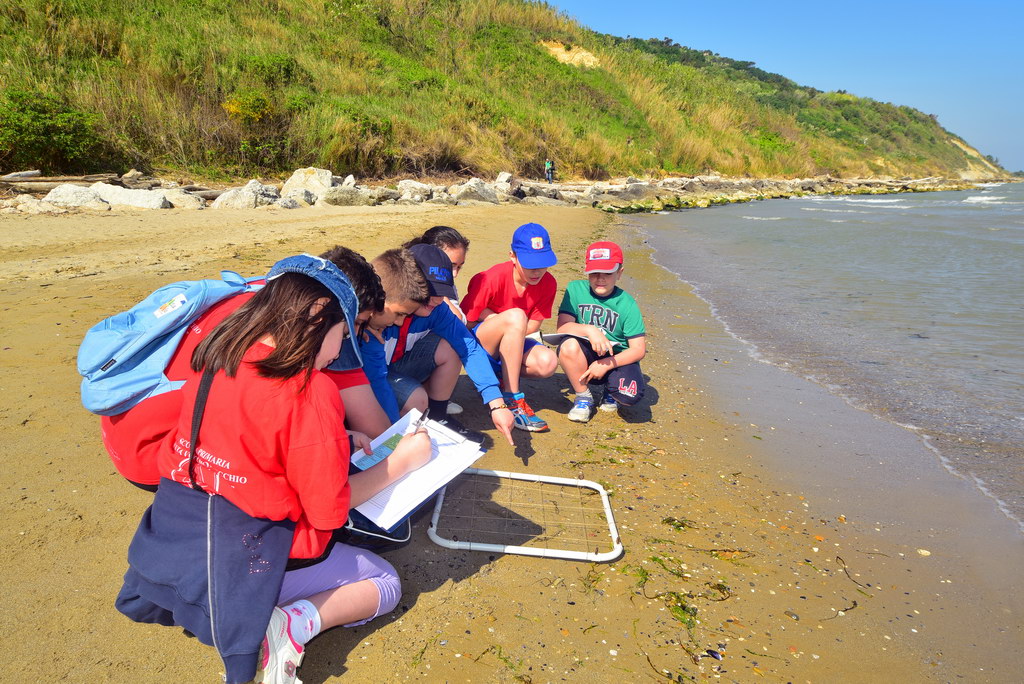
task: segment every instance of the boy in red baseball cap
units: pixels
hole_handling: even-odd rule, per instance
[[[585,251],[585,269],[588,279],[572,281],[567,286],[558,311],[557,332],[571,334],[558,347],[558,359],[576,395],[574,405],[567,416],[574,422],[588,422],[595,402],[589,384],[606,386],[600,410],[612,411],[623,405],[632,406],[643,397],[645,385],[639,362],[646,354],[645,329],[641,312],[633,297],[618,286],[623,270],[623,256],[621,248],[614,242],[601,241],[591,244]]]

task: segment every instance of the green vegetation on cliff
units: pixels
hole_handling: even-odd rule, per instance
[[[196,171],[225,170],[228,174],[281,172],[310,164],[361,176],[449,173],[491,175],[503,170],[540,177],[545,156],[558,160],[560,174],[602,179],[610,175],[718,173],[761,176],[852,175],[977,176],[1000,171],[925,113],[840,92],[823,93],[742,62],[682,47],[669,40],[624,39],[592,32],[543,3],[524,0],[147,0],[23,0],[0,6],[0,170],[36,165],[49,172],[167,166]]]

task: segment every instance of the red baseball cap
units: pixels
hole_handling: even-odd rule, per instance
[[[623,254],[621,249],[615,242],[602,241],[591,244],[585,251],[585,273],[613,273],[620,269],[623,262]]]

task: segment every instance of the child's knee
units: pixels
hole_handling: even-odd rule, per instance
[[[378,608],[374,617],[387,614],[394,610],[397,606],[401,598],[402,592],[400,578],[395,574],[386,574],[382,576],[372,578],[373,583],[377,588],[380,595]]]
[[[558,360],[568,359],[574,361],[582,358],[583,354],[582,347],[577,339],[571,337],[564,340],[559,346],[557,352]]]
[[[553,375],[558,366],[558,357],[552,350],[545,347],[537,346],[530,350],[526,362],[527,372],[533,377],[547,378]]]
[[[418,386],[409,396],[402,408],[402,412],[405,413],[415,408],[421,411],[426,411],[428,404],[428,396],[425,389],[421,386]]]
[[[516,308],[512,308],[498,314],[500,321],[505,331],[517,331],[521,329],[525,331],[528,319],[524,310]]]
[[[435,364],[439,366],[446,363],[455,362],[462,363],[458,355],[447,340],[441,339],[437,345],[434,356]]]

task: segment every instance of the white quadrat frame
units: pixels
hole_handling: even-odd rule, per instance
[[[504,478],[529,482],[570,486],[591,489],[600,494],[612,546],[610,550],[603,552],[591,552],[567,549],[557,549],[467,541],[458,541],[442,537],[436,532],[444,503],[447,487],[440,490],[436,500],[427,534],[432,541],[440,546],[452,549],[502,553],[571,560],[598,562],[605,562],[617,559],[623,552],[623,546],[616,527],[607,492],[600,484],[589,480],[472,468],[467,468],[463,474]]]

